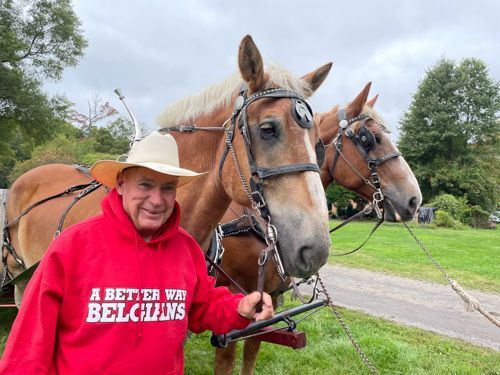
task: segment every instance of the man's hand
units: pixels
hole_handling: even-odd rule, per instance
[[[258,313],[256,311],[256,307],[261,300],[261,296],[259,292],[255,291],[241,299],[238,306],[238,313],[242,316],[248,319],[255,319],[255,321],[259,321],[268,319],[272,317],[274,313],[272,302],[270,295],[266,293],[263,293],[262,300],[262,311]]]

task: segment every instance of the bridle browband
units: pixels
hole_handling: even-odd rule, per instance
[[[289,98],[292,103],[292,114],[298,126],[307,129],[314,127],[312,111],[307,101],[294,91],[280,88],[272,88],[259,91],[247,97],[247,87],[242,87],[235,101],[232,115],[222,126],[214,127],[199,127],[193,124],[162,128],[159,132],[166,132],[177,131],[185,133],[193,133],[198,130],[215,131],[225,131],[225,146],[218,168],[219,179],[222,175],[222,170],[228,155],[231,154],[243,187],[254,210],[258,211],[265,224],[264,234],[267,246],[259,259],[259,268],[264,267],[268,260],[270,253],[274,253],[279,276],[284,280],[286,276],[285,271],[277,245],[277,231],[271,220],[271,214],[264,197],[264,183],[266,179],[286,174],[311,171],[319,174],[319,167],[317,163],[299,163],[269,168],[258,166],[255,159],[249,130],[247,110],[250,104],[258,100],[268,98],[282,99]],[[251,177],[248,185],[242,172],[233,147],[233,140],[237,126],[244,141]],[[320,161],[323,144],[317,144],[316,152]]]

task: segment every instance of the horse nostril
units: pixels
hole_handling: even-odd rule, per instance
[[[412,197],[409,202],[409,207],[412,208],[416,208],[418,200],[417,197]]]

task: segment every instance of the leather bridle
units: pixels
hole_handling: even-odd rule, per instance
[[[277,239],[278,235],[276,227],[272,224],[271,215],[265,199],[264,188],[264,180],[285,174],[310,171],[319,173],[319,167],[317,163],[298,163],[269,168],[258,166],[254,156],[250,134],[247,112],[249,105],[260,99],[273,98],[277,99],[288,98],[292,104],[292,114],[298,126],[302,128],[309,129],[314,126],[314,121],[312,111],[307,101],[294,91],[280,88],[272,88],[259,91],[247,97],[247,87],[243,87],[236,98],[232,115],[221,127],[199,127],[193,124],[170,127],[160,129],[161,132],[177,131],[187,133],[192,133],[198,130],[218,131],[217,130],[225,131],[225,148],[219,164],[219,179],[222,175],[222,170],[229,153],[232,157],[244,189],[253,209],[257,211],[265,224],[264,234],[267,245],[259,259],[259,273],[263,273],[262,269],[272,253],[275,259],[279,276],[284,280],[286,275],[282,260],[277,245]],[[251,177],[248,185],[242,172],[233,147],[233,140],[237,126],[244,141]],[[318,142],[315,149],[319,161],[324,150],[323,142]]]
[[[366,121],[373,118],[369,114],[364,113],[347,120],[346,107],[341,107],[336,115],[339,122],[339,127],[337,135],[328,146],[334,146],[336,151],[332,165],[328,170],[332,181],[337,162],[340,156],[357,176],[361,178],[365,184],[369,185],[375,190],[372,199],[371,206],[375,211],[379,219],[382,219],[383,215],[379,205],[384,201],[385,197],[381,189],[380,180],[377,169],[380,165],[388,161],[402,155],[399,151],[390,152],[379,158],[374,158],[370,156],[370,152],[374,150],[376,146],[376,140],[374,135],[365,125]],[[353,142],[360,154],[366,162],[369,170],[371,179],[365,178],[342,153],[343,143],[343,134]],[[354,130],[352,125],[360,121],[358,135]]]

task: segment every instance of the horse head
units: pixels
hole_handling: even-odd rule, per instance
[[[232,200],[259,212],[269,227],[276,233],[280,256],[285,273],[292,276],[303,277],[312,275],[326,262],[330,244],[327,221],[327,209],[316,156],[315,147],[319,140],[319,128],[314,121],[310,107],[306,100],[323,83],[332,65],[327,64],[300,78],[277,66],[265,68],[260,52],[250,36],[246,36],[240,44],[238,56],[239,74],[223,83],[201,92],[195,97],[172,106],[184,109],[184,117],[171,117],[172,109],[166,109],[158,119],[160,126],[167,127],[189,121],[200,129],[211,128],[214,133],[198,131],[196,135],[175,134],[179,147],[181,165],[199,171],[208,171],[206,176],[179,190],[178,195],[183,212],[181,223],[196,239],[206,249],[211,235]],[[201,103],[204,109],[193,109]]]
[[[314,274],[327,260],[330,241],[326,233],[327,209],[317,163],[316,145],[319,141],[319,129],[314,121],[311,109],[306,101],[322,83],[331,68],[331,64],[327,64],[298,79],[278,67],[265,71],[260,53],[250,37],[246,37],[241,44],[239,54],[239,66],[241,74],[248,87],[248,98],[255,95],[264,97],[249,104],[246,110],[246,120],[240,117],[239,121],[247,122],[248,134],[244,132],[240,142],[248,136],[248,142],[251,146],[251,152],[255,157],[254,163],[246,163],[244,169],[250,183],[260,187],[267,206],[272,225],[276,226],[278,237],[278,244],[286,274],[303,278]],[[240,197],[239,204],[248,201],[248,197]],[[272,95],[276,92],[278,96],[265,97],[266,93]]]
[[[323,141],[326,145],[326,158],[321,173],[324,186],[328,186],[331,182],[335,181],[369,201],[383,206],[384,210],[383,214],[385,219],[389,221],[407,221],[413,219],[415,214],[421,203],[422,197],[417,180],[407,163],[387,134],[389,130],[373,108],[378,96],[367,102],[367,98],[371,87],[370,81],[353,101],[344,107],[335,106],[328,112],[316,114],[316,120],[319,124]]]

